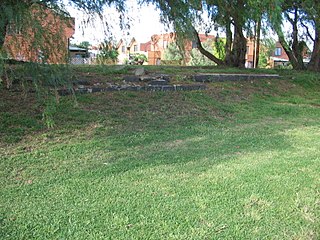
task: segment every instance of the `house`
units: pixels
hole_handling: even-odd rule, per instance
[[[289,66],[290,65],[290,61],[288,56],[285,51],[280,42],[276,42],[275,49],[270,58],[270,64],[272,68],[287,66]],[[309,48],[305,45],[305,46],[303,49],[303,60],[304,64],[305,64],[309,63],[310,59],[310,52]]]
[[[256,41],[255,43],[254,38],[247,38],[246,48],[246,52],[245,59],[246,59],[245,66],[247,68],[253,68],[255,67],[254,63],[256,54]]]
[[[161,61],[164,57],[165,50],[168,46],[171,43],[175,42],[176,38],[176,34],[172,33],[168,33],[164,34],[155,34],[151,36],[151,40],[147,42],[140,45],[141,49],[148,57],[148,64],[151,65],[160,65]]]
[[[4,45],[4,48],[9,58],[22,61],[33,62],[40,62],[56,64],[68,62],[69,54],[68,48],[70,39],[73,35],[75,30],[74,27],[74,19],[55,11],[40,4],[33,4],[30,10],[30,14],[27,14],[22,24],[16,25],[10,23],[7,29]]]
[[[169,44],[176,42],[176,37],[177,37],[175,33],[166,33],[164,34],[156,34],[152,36],[150,41],[146,42],[147,43],[140,44],[140,50],[145,52],[148,56],[148,61],[149,65],[161,65],[161,60],[165,60],[165,51]],[[253,66],[255,51],[255,45],[254,40],[248,39],[247,43],[246,64],[246,68],[252,68]],[[186,58],[185,61],[188,62],[190,61],[190,54],[191,50],[197,47],[195,42],[190,40],[186,40],[185,43]],[[200,41],[203,43],[209,40],[213,41],[216,39],[213,35],[199,34]]]
[[[151,40],[145,43],[141,44],[140,45],[140,50],[144,52],[148,57],[148,61],[149,65],[159,65],[161,64],[161,60],[165,60],[165,50],[168,48],[169,44],[176,42],[176,37],[177,39],[176,33],[172,33],[159,34],[155,34],[151,36]],[[185,44],[186,57],[185,61],[188,62],[190,59],[190,54],[189,54],[193,48],[196,48],[196,43],[190,40],[186,40],[184,44]],[[204,42],[210,39],[214,39],[214,36],[210,35],[203,34],[199,34],[200,42]]]
[[[129,60],[130,56],[138,53],[143,54],[143,53],[140,48],[141,44],[139,44],[135,38],[132,38],[128,44],[124,39],[120,39],[120,40],[117,45],[116,48],[119,54],[118,57],[118,61],[120,64],[124,64]]]
[[[89,54],[87,49],[74,46],[69,46],[69,55],[71,59],[74,58],[86,58],[90,55]]]
[[[170,43],[175,43],[177,38],[176,33],[170,32],[172,33],[156,34],[152,35],[149,42],[143,43],[138,43],[135,38],[132,38],[129,43],[122,39],[117,44],[116,48],[119,54],[118,58],[120,64],[125,64],[128,59],[130,54],[140,53],[146,55],[148,58],[148,65],[159,65],[165,60],[165,52],[168,47]],[[246,65],[247,68],[253,68],[255,64],[253,64],[255,56],[255,42],[251,39],[247,40]],[[197,47],[195,42],[190,40],[186,40],[184,46],[186,53],[186,57],[185,62],[187,63],[191,60],[190,54],[191,50]],[[215,41],[215,37],[213,35],[199,34],[200,41],[203,43],[209,40]]]
[[[78,47],[74,46],[69,46],[69,55],[70,63],[73,64],[85,64],[89,63],[88,56],[89,58],[89,54],[88,49]]]
[[[288,55],[286,53],[284,49],[280,43],[281,42],[276,42],[275,49],[274,51],[270,57],[270,64],[272,68],[277,67],[283,66],[287,66],[290,64]]]

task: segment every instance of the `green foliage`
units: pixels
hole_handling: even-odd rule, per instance
[[[161,60],[161,65],[170,66],[178,66],[182,64],[182,61],[180,60]]]
[[[42,113],[42,120],[49,129],[55,126],[55,120],[54,122],[56,108],[59,104],[60,97],[57,91],[60,89],[72,89],[72,83],[73,75],[69,66],[67,65],[55,65],[32,63],[19,63],[14,65],[10,65],[8,64],[4,65],[4,74],[2,75],[5,80],[6,88],[9,89],[16,89],[18,85],[22,92],[21,94],[26,98],[31,94],[28,92],[35,92],[37,97],[39,110],[41,109]]]
[[[91,43],[87,41],[83,41],[78,44],[72,44],[72,46],[79,47],[80,48],[87,49],[88,50],[91,45]]]
[[[315,35],[319,35],[320,27],[320,6],[319,1],[306,0],[300,1],[286,1],[280,0],[260,1],[247,0],[227,1],[223,0],[213,1],[200,1],[198,0],[186,1],[181,0],[177,1],[148,0],[144,1],[138,1],[139,4],[154,4],[161,12],[161,19],[164,23],[173,24],[175,31],[179,33],[178,38],[185,39],[194,40],[194,26],[200,25],[207,33],[213,29],[226,31],[227,39],[222,48],[222,42],[217,43],[217,49],[220,49],[217,53],[216,59],[212,58],[219,64],[240,67],[244,67],[245,55],[244,45],[245,34],[250,36],[255,32],[256,22],[261,21],[264,23],[262,32],[266,31],[268,25],[272,25],[278,34],[280,38],[284,37],[281,27],[285,17],[290,22],[300,26],[298,40],[297,42],[291,33],[290,38],[282,43],[286,49],[292,51],[299,48],[299,44],[304,39],[308,39],[315,43],[311,60],[311,69],[317,70],[320,65],[319,60],[317,56],[320,43],[317,43]],[[120,25],[124,27],[127,16],[126,0],[117,1],[113,0],[107,1],[102,0],[94,1],[83,1],[77,0],[61,1],[51,0],[41,1],[27,0],[23,1],[11,0],[9,1],[3,1],[0,5],[0,9],[2,13],[0,21],[0,48],[2,47],[6,29],[9,23],[14,23],[16,27],[24,26],[24,20],[29,11],[31,5],[35,3],[40,3],[52,9],[56,12],[63,15],[68,15],[65,11],[64,4],[68,4],[83,10],[91,16],[102,16],[103,9],[106,7],[114,6],[121,15],[120,20]],[[298,22],[291,17],[294,9],[298,10]],[[202,17],[207,15],[212,22],[205,25],[200,24],[207,21]],[[175,57],[171,56],[167,60],[179,60],[179,56]],[[289,42],[296,42],[295,46],[290,46]],[[298,63],[291,62],[294,68]],[[299,57],[290,57],[291,61]],[[223,49],[227,49],[225,53],[220,52]],[[47,52],[41,49],[44,56]],[[42,40],[34,44],[38,45]],[[299,64],[303,64],[301,58]]]
[[[264,38],[266,39],[262,39],[260,46],[259,57],[259,65],[261,68],[265,68],[268,67],[268,62],[269,64],[270,57],[274,51],[276,46],[276,43],[274,39],[268,38]]]
[[[45,102],[45,106],[42,115],[42,119],[45,124],[49,130],[55,126],[54,114],[55,115],[57,111],[57,103],[54,98],[50,98]]]
[[[100,44],[100,49],[99,47],[100,52],[97,56],[97,63],[100,64],[114,64],[117,62],[119,53],[112,43],[112,42],[106,40]]]
[[[148,61],[148,59],[147,59],[146,55],[138,53],[134,53],[136,54],[130,54],[128,61],[126,61],[126,64],[135,65],[142,65],[143,63]]]
[[[195,66],[209,66],[216,65],[215,63],[202,54],[200,53],[198,49],[194,48],[195,49],[192,49],[190,54],[191,58],[190,63],[189,61],[188,65]],[[201,45],[209,52],[218,56],[219,56],[219,58],[223,59],[225,54],[224,55],[223,40],[219,38],[218,41],[216,41],[209,39]]]
[[[169,43],[167,47],[164,52],[164,60],[168,60],[181,61],[184,59],[183,54],[183,53],[179,48],[177,44],[173,42],[174,43]]]
[[[217,36],[214,41],[213,48],[213,54],[215,55],[220,59],[225,59],[226,55],[225,48],[226,40],[225,38],[221,38]]]

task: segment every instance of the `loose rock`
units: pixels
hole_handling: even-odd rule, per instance
[[[135,76],[140,76],[145,75],[145,70],[142,66],[141,68],[137,68],[134,72]]]

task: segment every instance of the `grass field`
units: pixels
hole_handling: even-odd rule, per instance
[[[320,77],[315,73],[280,72],[282,79],[215,83],[208,84],[208,90],[199,92],[119,92],[85,95],[62,97],[59,105],[48,109],[54,117],[54,128],[48,130],[42,120],[43,114],[42,107],[30,93],[27,97],[1,89],[0,116],[0,176],[1,182],[0,209],[0,239],[320,239]]]

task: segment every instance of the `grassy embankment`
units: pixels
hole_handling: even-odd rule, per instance
[[[215,83],[209,84],[209,89],[202,92],[118,92],[78,96],[76,105],[71,96],[61,98],[55,113],[55,127],[49,131],[45,129],[37,104],[31,96],[25,98],[1,89],[0,116],[0,167],[1,171],[0,224],[0,239],[318,239],[320,235],[320,77],[310,73],[282,72],[283,78],[276,80],[269,80]]]

